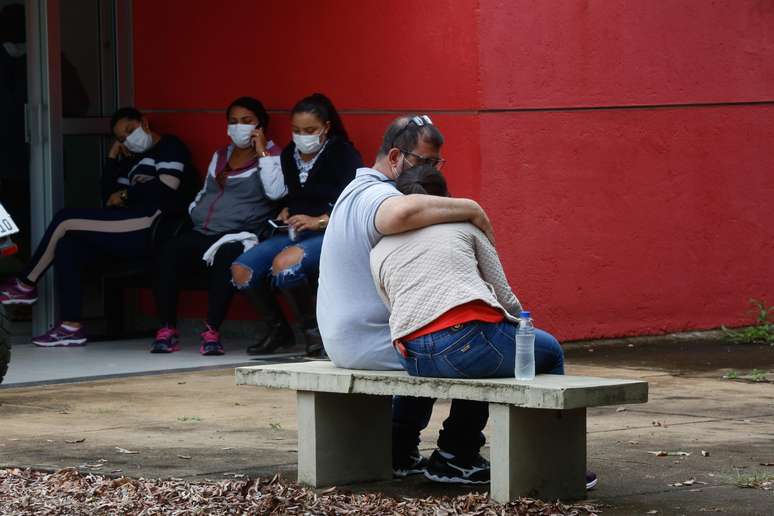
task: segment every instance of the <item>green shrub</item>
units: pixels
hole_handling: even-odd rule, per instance
[[[768,343],[774,347],[774,322],[770,320],[770,316],[774,313],[774,306],[767,307],[763,301],[752,299],[750,301],[754,308],[750,311],[756,316],[756,324],[742,329],[732,330],[722,325],[722,330],[727,340],[736,343]]]

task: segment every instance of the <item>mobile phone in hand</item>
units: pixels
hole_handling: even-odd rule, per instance
[[[269,225],[273,227],[274,229],[287,231],[289,227],[287,223],[282,221],[278,219],[269,219],[268,221]]]

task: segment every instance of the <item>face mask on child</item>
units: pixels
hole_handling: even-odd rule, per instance
[[[251,135],[258,125],[252,124],[229,124],[228,126],[227,133],[236,147],[243,149],[249,147],[251,140]]]

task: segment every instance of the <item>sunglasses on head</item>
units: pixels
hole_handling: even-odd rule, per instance
[[[393,138],[391,147],[395,147],[395,143],[402,134],[412,125],[419,127],[423,127],[427,125],[433,125],[432,121],[429,116],[425,115],[419,115],[411,117],[404,127],[403,127],[397,132]]]

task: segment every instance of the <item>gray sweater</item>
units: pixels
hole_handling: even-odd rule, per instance
[[[516,322],[522,306],[509,286],[496,250],[483,233],[470,223],[451,223],[436,225],[401,234],[383,237],[370,253],[371,271],[377,290],[391,313],[389,322],[392,340],[399,339],[427,325],[454,307],[476,300],[480,300],[502,311],[508,320]]]
[[[197,195],[189,207],[189,213],[195,230],[206,235],[213,235],[248,231],[258,233],[262,226],[276,210],[276,205],[273,201],[283,196],[287,193],[281,171],[279,157],[275,155],[260,158],[241,169],[228,172],[222,187],[218,183],[216,178],[219,171],[224,170],[234,149],[233,144],[215,152],[209,166],[202,190]],[[269,153],[279,154],[279,148],[270,142]]]

